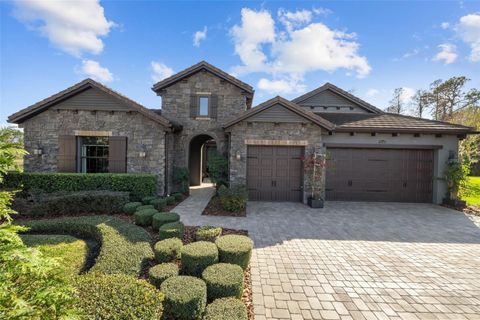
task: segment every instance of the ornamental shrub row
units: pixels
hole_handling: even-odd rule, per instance
[[[182,248],[181,253],[182,271],[184,274],[199,277],[202,275],[203,270],[209,266],[218,262],[218,250],[215,244],[210,242],[202,241],[198,241],[186,245]]]
[[[154,247],[155,257],[158,263],[162,263],[171,262],[175,260],[180,258],[181,248],[182,250],[183,245],[182,241],[178,238],[167,238],[169,239],[162,240],[157,242]]]
[[[166,223],[159,228],[159,238],[162,240],[170,238],[177,238],[182,239],[184,234],[184,225],[181,221],[177,221],[177,222]]]
[[[218,238],[215,242],[218,248],[220,262],[229,263],[239,265],[244,270],[248,267],[250,260],[252,252],[253,246],[253,241],[249,237],[240,235],[226,235]]]
[[[153,174],[133,173],[97,173],[93,174],[79,173],[30,173],[10,172],[5,176],[2,187],[16,189],[22,188],[25,191],[36,189],[49,193],[61,191],[73,191],[104,190],[129,192],[131,201],[138,201],[147,196],[154,196],[157,192],[157,176]]]
[[[220,202],[223,208],[224,209],[231,212],[237,212],[245,209],[247,203],[248,197],[247,190],[245,186],[236,186],[229,188],[223,185],[218,189],[218,194]]]
[[[173,276],[164,281],[161,286],[161,291],[165,294],[164,306],[165,314],[168,319],[190,320],[191,319],[201,319],[203,312],[204,312],[207,300],[207,290],[205,282],[198,278],[190,276]]]
[[[158,288],[160,288],[161,284],[167,279],[174,276],[177,276],[179,272],[178,267],[175,263],[162,263],[157,265],[156,265],[149,269],[149,277],[150,283],[151,283]]]
[[[218,263],[210,266],[205,269],[202,274],[202,279],[206,282],[209,302],[219,298],[232,297],[241,298],[243,291],[243,271],[241,267],[237,265],[226,263]]]
[[[195,233],[195,237],[196,241],[206,241],[215,242],[216,239],[220,236],[222,232],[222,228],[220,227],[207,226],[203,226],[199,228],[198,228]]]
[[[234,298],[230,297],[228,298],[224,298],[218,299],[213,302],[206,307],[205,313],[202,320],[226,320],[224,319],[233,320],[247,320],[248,318],[247,311],[245,306],[241,300]]]

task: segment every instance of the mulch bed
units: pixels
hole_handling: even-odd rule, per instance
[[[231,212],[224,209],[223,208],[220,203],[218,196],[213,196],[215,197],[212,197],[207,206],[203,211],[201,215],[219,216],[223,216],[242,217],[246,217],[246,208],[238,212]]]
[[[480,207],[476,206],[469,205],[465,207],[455,207],[446,205],[442,205],[442,206],[459,211],[464,213],[473,215],[480,216]]]

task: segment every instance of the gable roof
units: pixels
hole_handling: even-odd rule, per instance
[[[88,78],[80,82],[47,98],[36,103],[9,116],[8,118],[8,122],[18,124],[46,110],[52,106],[71,97],[72,97],[91,88],[96,88],[132,108],[133,111],[136,111],[150,119],[166,127],[172,127],[172,124],[165,118],[150,110],[136,102],[94,80]]]
[[[380,114],[385,112],[382,110],[355,96],[348,92],[328,82],[318,88],[311,91],[292,100],[293,103],[300,104],[304,101],[322,92],[329,90],[337,94],[359,106],[364,109],[373,113]]]
[[[237,118],[225,124],[222,128],[227,128],[232,126],[237,123],[242,121],[254,115],[264,111],[278,104],[293,112],[298,115],[328,130],[331,130],[335,127],[334,124],[311,112],[279,96],[277,96],[253,108],[246,111],[241,115]]]

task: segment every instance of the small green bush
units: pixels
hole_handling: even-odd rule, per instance
[[[233,320],[247,320],[248,318],[247,310],[244,304],[241,300],[234,298],[228,297],[230,298],[224,298],[218,299],[211,303],[212,304],[207,305],[203,320],[226,320],[224,319]]]
[[[215,242],[218,248],[219,254],[219,258],[220,262],[235,264],[239,265],[241,267],[245,270],[248,266],[250,261],[251,256],[253,247],[253,241],[249,237],[241,235],[226,235],[218,238]]]
[[[150,200],[150,204],[154,206],[154,208],[160,212],[161,212],[165,210],[167,204],[166,199],[160,198],[158,198],[151,201]]]
[[[136,209],[136,212],[148,209],[155,209],[153,205],[140,205],[142,206],[138,206]]]
[[[229,188],[225,186],[221,186],[218,190],[218,194],[220,202],[223,208],[224,209],[231,212],[238,212],[245,209],[247,203],[248,197],[247,189],[243,186],[237,186]]]
[[[182,200],[183,198],[183,194],[181,193],[173,193],[172,195],[174,198],[176,202],[178,202]]]
[[[202,226],[195,231],[195,237],[196,241],[206,241],[215,242],[216,239],[220,236],[222,232],[222,228],[220,227],[206,226]]]
[[[202,272],[202,279],[206,282],[209,302],[219,298],[232,297],[241,298],[243,291],[243,269],[237,265],[226,263],[220,263],[209,266]]]
[[[207,297],[207,291],[206,286],[203,280],[189,276],[173,276],[164,281],[161,286],[161,291],[165,294],[164,307],[164,312],[166,316],[175,319],[184,320],[197,319],[201,319],[203,313],[205,309]]]
[[[167,223],[175,222],[180,220],[180,216],[176,213],[172,212],[160,212],[155,214],[152,218],[152,226],[155,231],[156,231],[163,225]]]
[[[159,288],[162,283],[167,279],[173,276],[177,276],[179,272],[178,267],[175,263],[162,263],[157,265],[156,265],[149,269],[149,279],[150,283]]]
[[[155,196],[145,196],[147,197],[143,197],[142,200],[143,205],[148,205],[152,203],[149,203],[153,200],[157,199],[156,198]]]
[[[175,202],[175,197],[171,196],[167,196],[169,197],[166,197],[166,201],[167,205],[173,205]]]
[[[142,226],[148,226],[152,225],[153,216],[158,213],[158,211],[154,209],[146,209],[135,212],[134,216],[135,218],[135,224]]]
[[[182,239],[184,234],[184,226],[182,222],[178,221],[177,222],[167,223],[163,225],[159,228],[159,237],[161,240],[171,238],[177,238]]]
[[[78,300],[78,307],[82,312],[86,319],[160,319],[162,315],[162,303],[164,299],[164,295],[153,286],[146,281],[138,279],[134,277],[120,274],[112,275],[104,275],[96,273],[79,276],[76,281]]]
[[[169,239],[162,240],[156,243],[154,247],[155,257],[157,262],[162,263],[170,262],[180,258],[180,255],[183,244],[181,240],[177,238],[167,238]]]
[[[140,201],[143,197],[156,195],[157,189],[157,176],[153,174],[133,173],[96,173],[92,174],[80,173],[29,173],[11,172],[6,175],[2,185],[6,188],[21,189],[28,191],[32,189],[38,189],[48,193],[63,191],[74,191],[103,190],[129,192],[131,201]]]
[[[140,205],[141,207],[142,203],[140,202],[132,202],[125,204],[123,208],[123,211],[128,214],[133,214]]]
[[[179,189],[181,193],[187,193],[189,190],[189,183],[188,185],[189,179],[189,172],[187,168],[183,167],[174,167],[173,170],[173,179],[176,185]]]
[[[215,244],[209,242],[201,241],[197,241],[184,246],[181,251],[182,271],[185,274],[200,277],[202,274],[203,270],[209,266],[218,262],[218,250]]]

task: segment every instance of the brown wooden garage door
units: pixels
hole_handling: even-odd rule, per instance
[[[302,201],[303,170],[302,157],[304,153],[304,147],[270,146],[248,146],[247,151],[247,186],[250,200],[267,201]]]
[[[326,200],[355,201],[384,201],[407,202],[432,202],[433,176],[433,150],[378,149],[356,149],[328,148],[329,159],[327,163],[326,186]]]

